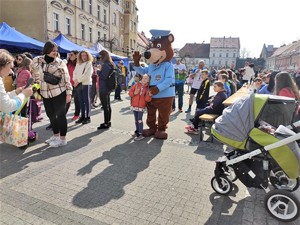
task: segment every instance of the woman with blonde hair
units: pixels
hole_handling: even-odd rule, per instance
[[[93,56],[87,51],[84,50],[79,53],[77,58],[77,62],[73,75],[74,87],[75,87],[77,91],[80,104],[81,113],[81,117],[74,123],[80,124],[78,123],[86,124],[91,122],[90,118],[91,106],[90,93],[92,82],[93,67],[92,64],[93,60]]]
[[[6,50],[2,49],[0,49],[0,111],[3,112],[9,113],[10,112],[16,111],[22,104],[26,97],[30,97],[31,96],[33,92],[31,86],[27,87],[29,88],[24,89],[24,86],[22,87],[17,88],[17,89],[7,93],[4,86],[3,81],[4,78],[13,73],[13,69],[12,71],[14,59],[12,55]]]

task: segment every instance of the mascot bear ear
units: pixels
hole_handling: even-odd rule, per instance
[[[174,41],[174,35],[173,34],[169,34],[168,39],[170,43],[173,43]]]

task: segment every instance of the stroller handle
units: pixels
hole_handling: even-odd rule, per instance
[[[267,151],[272,149],[277,148],[290,143],[295,141],[300,140],[300,133],[297,133],[297,134],[283,139],[275,143],[265,146],[264,149]]]

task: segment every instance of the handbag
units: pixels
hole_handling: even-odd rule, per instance
[[[1,112],[0,113],[0,141],[6,143],[19,147],[26,145],[27,145],[28,141],[28,118],[22,117],[19,115],[14,115],[10,113],[9,114]]]
[[[48,72],[44,71],[43,70],[44,76],[44,81],[49,84],[54,85],[58,85],[61,79],[61,77],[56,76]]]

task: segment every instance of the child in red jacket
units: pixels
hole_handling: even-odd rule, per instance
[[[143,118],[143,113],[145,110],[147,102],[151,101],[152,97],[151,93],[149,91],[149,77],[146,73],[144,76],[143,74],[141,81],[133,85],[129,92],[129,96],[131,97],[131,107],[133,111],[134,115],[136,128],[134,141],[135,140],[141,140],[145,138],[142,134],[143,128],[143,123],[142,116]]]

